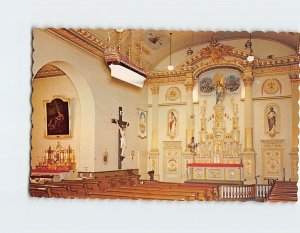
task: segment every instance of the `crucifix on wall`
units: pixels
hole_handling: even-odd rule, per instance
[[[125,157],[126,141],[126,127],[130,126],[129,125],[129,122],[126,122],[122,120],[123,113],[122,108],[123,107],[119,107],[119,119],[112,119],[112,123],[113,123],[117,124],[119,128],[118,139],[118,169],[121,169],[122,167],[122,162]]]

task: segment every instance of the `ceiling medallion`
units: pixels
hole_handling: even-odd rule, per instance
[[[143,35],[143,40],[152,50],[156,50],[161,48],[168,44],[169,43],[169,39],[167,35],[163,32],[159,31],[151,30],[150,31],[146,31]]]
[[[171,87],[167,90],[167,94],[166,95],[168,100],[173,101],[177,100],[178,99],[180,95],[180,91],[179,88],[175,87]]]
[[[281,92],[281,86],[280,82],[276,79],[272,78],[273,79],[269,79],[265,80],[262,86],[262,95],[264,91],[265,93],[269,94],[274,94],[278,92],[280,89],[280,94]]]
[[[217,41],[215,34],[211,37],[210,45],[200,50],[199,52],[201,56],[209,56],[212,60],[214,62],[218,62],[221,60],[223,60],[223,57],[229,53],[229,51],[233,49],[233,47],[227,45],[221,44],[221,43]]]

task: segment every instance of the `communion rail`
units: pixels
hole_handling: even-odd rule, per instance
[[[219,188],[219,193],[220,197],[219,200],[238,200],[242,201],[259,199],[264,200],[266,199],[271,188],[271,185],[220,185]]]

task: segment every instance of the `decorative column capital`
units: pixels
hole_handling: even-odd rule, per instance
[[[153,96],[154,95],[158,95],[159,91],[159,86],[155,84],[151,85],[150,88]]]
[[[195,84],[195,80],[191,77],[189,78],[187,78],[184,83],[186,88],[186,91],[193,90]]]
[[[293,83],[299,83],[300,79],[299,78],[299,73],[291,73],[290,75],[289,73],[290,82]]]
[[[250,73],[251,74],[247,73],[245,73],[242,75],[242,79],[243,81],[245,86],[252,86],[254,79],[253,75]]]

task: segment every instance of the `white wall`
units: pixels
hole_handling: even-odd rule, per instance
[[[254,142],[254,148],[257,154],[256,157],[256,166],[257,175],[262,175],[262,169],[261,144],[261,140],[284,139],[285,141],[284,160],[283,158],[284,163],[283,166],[285,169],[285,177],[287,181],[291,175],[291,162],[289,153],[291,152],[292,128],[291,97],[290,99],[291,91],[291,84],[288,75],[277,75],[275,76],[259,77],[255,78],[255,82],[253,84],[253,121],[254,129],[253,134]],[[280,109],[280,120],[281,128],[279,133],[272,137],[265,133],[265,126],[264,113],[266,105],[270,103],[275,103],[279,105]],[[265,79],[275,78],[281,83],[282,89],[281,95],[279,91],[273,95],[260,92]],[[260,99],[264,97],[267,99]]]
[[[78,93],[82,113],[81,122],[80,156],[85,156],[80,165],[79,171],[105,171],[118,169],[117,161],[118,155],[118,129],[116,125],[111,123],[111,118],[118,118],[118,107],[122,105],[124,113],[123,120],[129,121],[130,125],[127,130],[127,148],[126,153],[128,157],[123,160],[123,169],[138,168],[138,155],[140,151],[147,151],[147,140],[137,138],[138,116],[137,108],[147,109],[147,86],[142,89],[130,85],[121,81],[111,78],[109,69],[102,59],[97,58],[74,46],[41,29],[34,29],[33,33],[34,35],[33,45],[34,49],[33,58],[34,61],[32,70],[34,74],[47,63],[58,65],[63,64],[60,68],[66,73],[74,85]],[[108,165],[103,165],[103,153],[105,150],[109,152]],[[135,157],[131,160],[128,155],[133,149],[135,153]],[[87,150],[83,150],[83,145],[87,148]],[[63,67],[68,67],[67,71]]]

